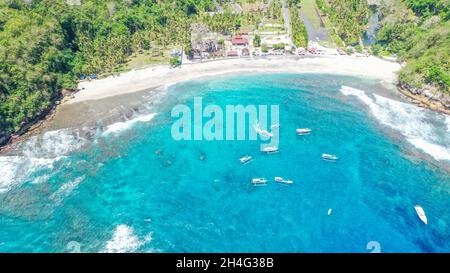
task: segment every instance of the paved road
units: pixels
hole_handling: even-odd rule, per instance
[[[243,11],[242,7],[237,3],[235,1],[233,4],[232,2],[232,7],[235,13],[242,13]]]
[[[287,29],[289,37],[291,37],[292,32],[291,29],[290,12],[288,6],[287,8],[286,0],[282,0],[282,14],[284,18],[285,28]]]

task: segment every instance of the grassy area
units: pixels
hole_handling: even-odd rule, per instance
[[[323,24],[323,27],[328,31],[329,39],[328,43],[324,46],[335,47],[343,47],[344,43],[337,33],[333,26],[333,25],[329,19],[328,15],[317,9],[318,13],[319,12],[318,16],[319,16]],[[325,5],[329,3],[326,1],[324,1]],[[316,0],[314,0],[314,3],[317,7],[316,3]]]
[[[102,77],[106,77],[115,74],[128,71],[134,69],[139,69],[144,68],[151,65],[164,64],[169,64],[170,59],[172,51],[176,47],[171,46],[164,49],[159,47],[155,47],[151,49],[146,51],[142,51],[129,57],[126,63],[117,66],[110,72],[99,75]]]
[[[255,26],[253,25],[242,25],[239,29],[239,31],[237,32],[246,33],[253,32],[255,30]]]
[[[285,28],[283,27],[266,26],[263,26],[263,27],[259,29],[259,31],[266,32],[286,32]]]
[[[315,29],[318,29],[321,25],[321,20],[319,15],[316,10],[316,4],[315,0],[303,0],[302,2],[301,9],[303,13],[306,17],[312,24]]]

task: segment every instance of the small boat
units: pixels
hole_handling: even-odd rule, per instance
[[[296,131],[298,136],[299,135],[306,135],[311,133],[312,131],[311,129],[307,128],[303,128],[301,129],[297,129]]]
[[[291,180],[286,180],[280,177],[276,177],[274,178],[275,182],[279,183],[288,184],[293,184],[293,181]]]
[[[332,212],[332,211],[331,207],[328,211],[328,216],[330,216]]]
[[[269,138],[273,137],[273,134],[267,131],[268,130],[256,129],[256,132],[261,136]]]
[[[275,153],[279,152],[279,151],[278,147],[267,147],[263,149],[263,152],[269,154]]]
[[[426,224],[427,224],[427,216],[425,214],[424,210],[421,206],[417,205],[413,208],[415,208],[416,212],[420,219],[420,220]]]
[[[253,186],[265,186],[267,184],[267,180],[264,178],[253,178],[252,181]]]
[[[292,184],[295,183],[291,180],[284,180],[280,183],[287,184]]]
[[[251,161],[252,159],[252,157],[247,155],[245,156],[241,158],[240,157],[240,162],[241,164],[245,164]]]
[[[274,135],[266,130],[261,129],[261,128],[258,121],[257,121],[254,127],[254,128],[258,135],[268,138],[274,137],[272,136]]]
[[[336,155],[328,154],[322,154],[322,158],[325,160],[330,161],[334,161],[338,160],[338,157]]]

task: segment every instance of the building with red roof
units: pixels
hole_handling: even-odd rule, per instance
[[[232,45],[237,46],[247,46],[249,44],[248,39],[244,37],[241,35],[237,35],[232,38]]]

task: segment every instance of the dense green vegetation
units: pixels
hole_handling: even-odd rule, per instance
[[[26,123],[47,110],[60,95],[61,89],[71,89],[76,87],[76,80],[82,75],[98,74],[109,71],[118,64],[124,63],[131,54],[151,48],[155,44],[163,45],[188,43],[190,23],[203,12],[215,9],[215,2],[211,0],[166,0],[162,1],[152,0],[83,0],[80,5],[69,5],[66,0],[34,0],[28,4],[21,0],[0,0],[0,138],[17,131]],[[228,22],[228,13],[222,21]]]
[[[60,96],[63,90],[76,88],[77,80],[85,75],[96,75],[106,73],[125,65],[131,56],[141,56],[154,49],[170,50],[174,46],[183,47],[189,55],[190,49],[190,31],[193,22],[199,22],[208,26],[211,31],[229,34],[241,31],[258,29],[261,22],[277,25],[282,24],[281,1],[271,0],[266,13],[262,9],[241,13],[233,12],[231,0],[82,0],[80,5],[67,4],[78,1],[56,0],[0,0],[0,139],[20,130],[25,125],[41,114],[46,113]],[[421,88],[427,85],[450,94],[450,22],[450,0],[380,0],[381,29],[378,33],[378,43],[371,48],[373,53],[383,55],[397,55],[400,61],[407,61],[400,74],[400,82],[411,87]],[[333,26],[332,37],[337,37],[348,45],[358,44],[362,50],[362,37],[371,13],[367,0],[316,0],[316,4],[328,25]],[[286,0],[290,11],[293,44],[306,48],[309,36],[298,12],[303,0]],[[258,34],[253,41],[255,46],[261,45],[261,38]],[[217,2],[224,8],[223,12],[215,14]],[[243,4],[255,4],[254,0],[239,0]],[[175,67],[177,59],[165,59]],[[162,51],[157,51],[155,56],[162,59]],[[262,51],[267,52],[267,46],[263,45]]]
[[[260,47],[261,45],[261,36],[257,34],[256,33],[253,39],[253,46],[256,47]]]
[[[316,2],[318,7],[324,14],[328,15],[334,27],[334,29],[345,44],[354,44],[358,43],[362,46],[362,36],[368,22],[369,14],[369,8],[367,0],[317,0]]]
[[[292,31],[292,41],[296,47],[302,47],[306,48],[308,43],[308,34],[305,26],[299,14],[299,12],[297,8],[290,8],[290,12]]]
[[[378,43],[372,46],[372,52],[376,55],[396,55],[400,61],[405,61],[406,65],[400,72],[399,79],[401,83],[413,88],[422,88],[426,85],[444,92],[450,93],[450,67],[449,63],[450,57],[450,0],[380,0],[377,9],[380,13],[381,19],[381,25],[378,34]],[[348,45],[358,44],[357,48],[361,50],[364,46],[361,38],[367,26],[368,19],[372,12],[368,5],[368,0],[316,0],[317,5],[321,11],[329,16],[338,35]]]
[[[406,65],[401,71],[399,77],[400,82],[414,88],[422,88],[426,85],[444,92],[450,93],[450,24],[449,20],[450,16],[450,1],[446,0],[406,0],[402,1],[383,1],[379,9],[382,17],[382,26],[378,34],[378,39],[379,43],[373,47],[373,51],[378,54],[396,54],[401,61],[406,61]]]

